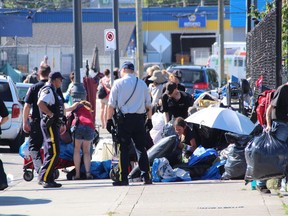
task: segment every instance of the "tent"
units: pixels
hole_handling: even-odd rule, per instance
[[[13,69],[11,65],[8,63],[6,63],[0,70],[0,72],[4,73],[6,75],[10,76],[13,81],[16,82],[22,82],[23,80],[23,76],[22,72],[16,69]]]

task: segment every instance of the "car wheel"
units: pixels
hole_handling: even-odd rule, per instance
[[[25,134],[23,130],[21,129],[19,133],[15,139],[10,141],[10,152],[14,153],[18,153],[19,151],[20,146],[24,143],[25,139]]]

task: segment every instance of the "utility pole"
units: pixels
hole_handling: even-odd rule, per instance
[[[77,0],[73,0],[73,14],[74,34],[74,52],[75,68],[75,72],[74,83],[71,94],[73,101],[79,101],[85,99],[86,99],[86,92],[84,87],[83,84],[80,79],[81,78],[80,74],[80,70],[83,66],[82,57],[82,16],[81,1]]]
[[[143,45],[142,26],[142,1],[140,0],[136,0],[136,41],[137,45],[136,56],[137,69],[139,73],[139,77],[142,78],[143,76],[143,69],[144,71],[143,62]]]
[[[116,34],[116,50],[114,52],[114,66],[119,68],[119,37],[119,26],[118,28],[119,20],[119,9],[118,0],[113,0],[113,23]],[[114,71],[111,71],[111,75],[113,72]]]
[[[218,0],[218,30],[219,30],[218,34],[218,38],[219,54],[218,53],[219,61],[220,81],[220,86],[221,86],[223,81],[225,81],[224,68],[224,1],[222,0]]]

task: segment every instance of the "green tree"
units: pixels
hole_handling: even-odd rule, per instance
[[[23,8],[36,9],[43,8],[47,9],[64,8],[71,8],[73,3],[72,0],[4,0],[3,8]],[[81,1],[85,3],[88,1],[86,0],[85,1]]]

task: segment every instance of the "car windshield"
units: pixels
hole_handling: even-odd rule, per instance
[[[0,80],[0,97],[3,101],[7,101],[12,102],[13,100],[11,92],[9,87],[9,83],[7,82],[1,82]]]
[[[204,71],[200,70],[183,69],[181,69],[182,75],[182,82],[185,83],[198,83],[205,82],[205,80]]]

